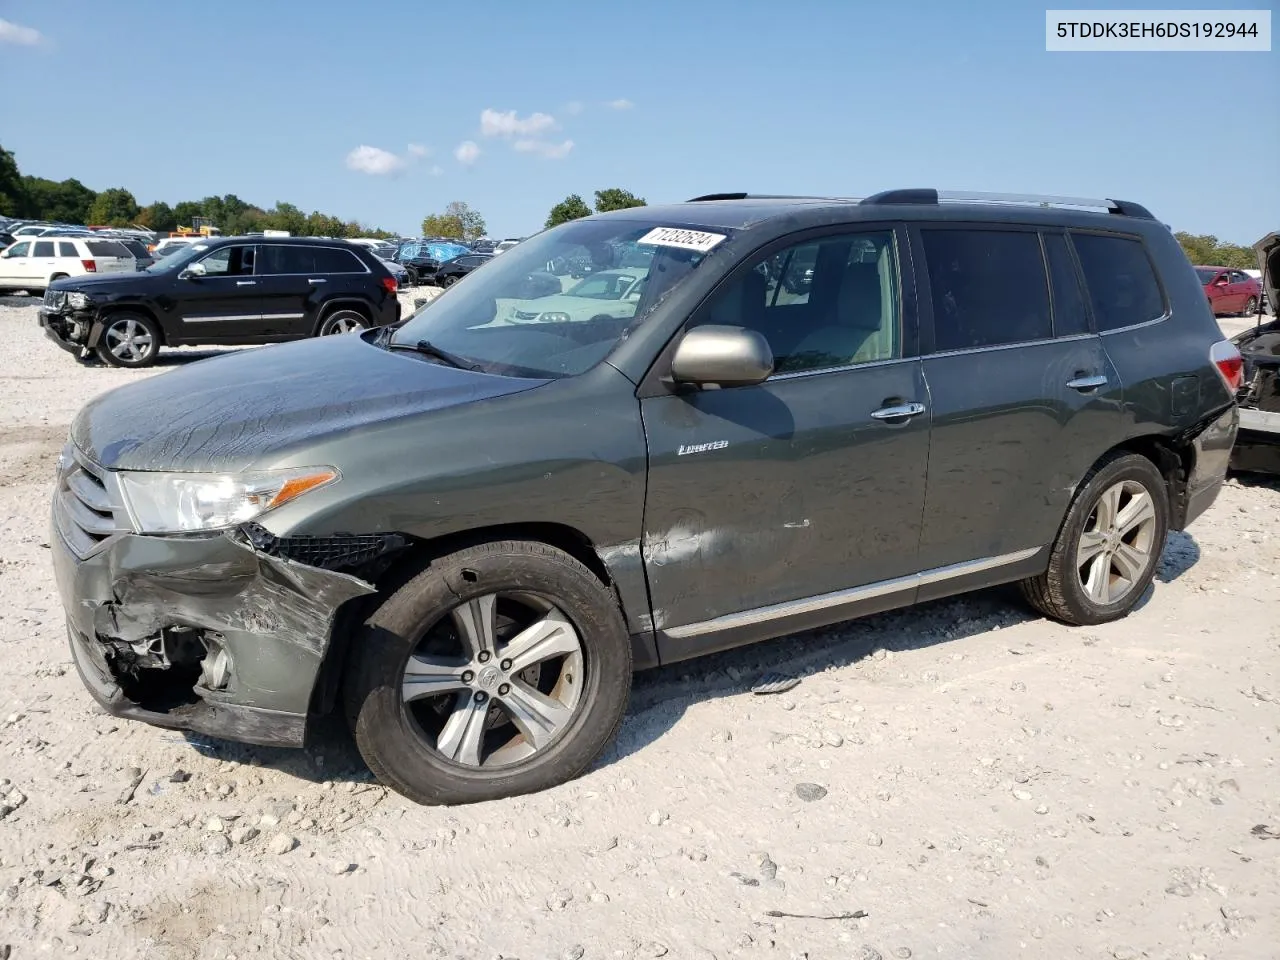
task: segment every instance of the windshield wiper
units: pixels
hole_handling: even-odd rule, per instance
[[[392,348],[403,349],[411,349],[417,352],[441,361],[452,367],[473,371],[481,371],[482,367],[448,351],[434,345],[427,340],[418,340],[415,344],[399,343],[393,341],[388,345]]]

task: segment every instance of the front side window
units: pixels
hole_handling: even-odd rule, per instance
[[[217,249],[200,261],[205,270],[205,275],[214,276],[248,275],[253,273],[253,246],[229,246]]]
[[[16,244],[9,249],[4,256],[8,257],[24,257],[28,256],[31,245],[27,240]]]
[[[35,243],[33,256],[38,257],[55,257],[55,244],[51,241],[40,241]]]
[[[1210,285],[1218,276],[1220,271],[1215,268],[1196,267],[1196,272],[1199,280],[1202,285]]]
[[[979,229],[924,229],[922,234],[929,277],[934,319],[935,350],[942,351],[972,349],[1048,339],[1053,335],[1044,262],[1037,233],[1029,231]]]
[[[1095,234],[1073,233],[1072,238],[1082,269],[1099,332],[1120,328],[1159,319],[1165,314],[1164,300],[1153,267],[1141,241],[1135,238]]]
[[[893,232],[886,230],[837,235],[793,246],[761,259],[725,287],[720,288],[691,325],[731,325],[755,330],[765,337],[774,355],[775,374],[810,371],[899,358],[902,354],[899,269]]]
[[[650,220],[612,219],[600,221],[578,220],[544,232],[512,248],[469,279],[423,307],[392,335],[390,347],[410,349],[424,341],[483,372],[513,376],[554,378],[581,374],[605,358],[625,333],[646,317],[653,306],[705,262],[706,252],[731,236],[731,230],[682,225],[678,228]],[[551,274],[546,266],[562,258],[567,262],[583,259],[591,265],[591,280],[619,274],[630,278],[620,299],[600,299],[576,295],[574,279]],[[644,268],[619,268],[630,249],[641,246],[654,248]],[[616,291],[620,281],[608,280]]]

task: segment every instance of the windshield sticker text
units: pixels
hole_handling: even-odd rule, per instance
[[[677,228],[659,227],[652,230],[635,242],[642,244],[673,247],[706,253],[726,239],[725,235]]]

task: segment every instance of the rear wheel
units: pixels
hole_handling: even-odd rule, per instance
[[[357,310],[349,308],[339,308],[327,315],[320,325],[319,336],[335,335],[355,332],[369,327],[369,320]]]
[[[1151,461],[1138,454],[1118,453],[1101,462],[1090,472],[1075,497],[1053,546],[1047,571],[1020,584],[1025,597],[1036,608],[1047,615],[1067,623],[1081,625],[1103,623],[1123,617],[1133,609],[1151,582],[1166,540],[1169,518],[1167,483]]]
[[[446,288],[456,283],[459,277],[453,275],[449,275],[443,278],[440,285]]]
[[[104,328],[96,350],[100,359],[109,365],[118,367],[137,368],[148,366],[155,361],[161,341],[161,334],[153,319],[140,314],[126,313],[117,313],[109,316],[104,322]]]
[[[1244,307],[1243,316],[1256,315],[1258,308],[1258,298],[1250,296],[1246,302]]]
[[[579,776],[613,738],[626,708],[632,669],[629,639],[613,595],[585,566],[558,549],[537,542],[505,541],[476,546],[439,559],[389,597],[365,625],[346,684],[346,704],[357,744],[370,769],[380,780],[418,803],[450,804],[489,800],[545,789]]]
[[[67,279],[68,275],[64,273],[57,273],[52,275],[50,279],[50,283],[63,279]]]

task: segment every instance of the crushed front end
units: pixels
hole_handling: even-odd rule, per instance
[[[96,307],[85,294],[51,288],[46,291],[38,313],[39,322],[46,335],[61,348],[78,355],[95,344],[90,343],[94,329]]]
[[[1240,412],[1240,429],[1230,463],[1233,469],[1249,472],[1280,473],[1280,323],[1274,320],[1250,330],[1234,338],[1244,362],[1242,387],[1237,395]]]
[[[113,715],[250,743],[298,746],[304,743],[312,693],[331,640],[338,611],[348,600],[374,592],[373,585],[346,570],[361,570],[404,545],[396,535],[277,538],[253,522],[220,532],[167,536],[136,534],[115,476],[69,445],[60,457],[53,501],[51,549],[58,588],[67,614],[70,644],[77,669],[95,699]]]

